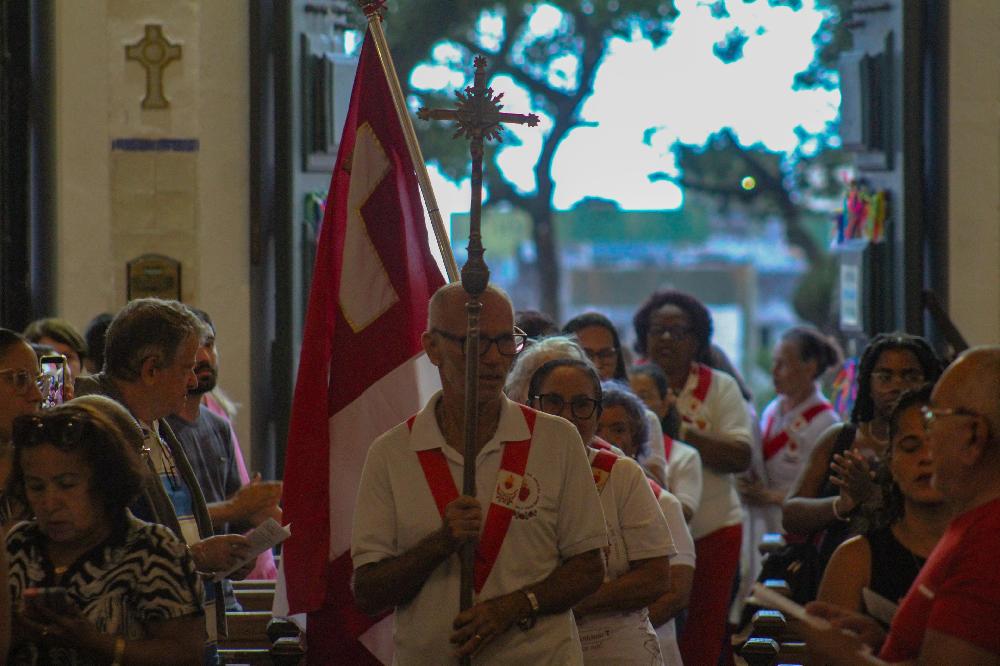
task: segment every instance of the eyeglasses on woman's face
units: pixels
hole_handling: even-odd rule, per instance
[[[22,396],[27,394],[33,383],[38,389],[43,395],[48,391],[52,377],[44,373],[33,374],[25,370],[8,369],[0,370],[0,375],[14,390],[17,395]]]
[[[496,345],[498,351],[502,356],[513,357],[523,350],[527,336],[523,331],[515,326],[513,332],[500,335],[495,337],[479,336],[479,357],[485,356],[492,345]],[[433,327],[430,331],[445,339],[458,344],[462,347],[464,353],[467,337],[458,335]]]
[[[681,339],[685,338],[693,332],[693,328],[689,326],[677,325],[654,325],[649,328],[649,335],[655,338],[667,337],[671,339]]]
[[[602,362],[612,362],[617,360],[618,352],[617,348],[613,347],[608,347],[596,350],[584,347],[584,351],[590,360],[595,363]]]
[[[535,401],[541,411],[554,415],[561,415],[566,405],[570,405],[570,411],[576,419],[589,419],[595,412],[600,401],[584,396],[575,396],[568,400],[558,393],[547,393],[531,396],[531,400]]]
[[[914,369],[906,369],[898,372],[886,369],[880,369],[872,371],[871,375],[873,382],[883,385],[889,385],[898,379],[903,384],[909,386],[916,386],[924,383],[924,375],[922,370]]]

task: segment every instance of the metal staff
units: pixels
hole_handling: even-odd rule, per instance
[[[501,94],[495,95],[493,89],[487,86],[486,59],[480,56],[475,58],[474,85],[466,88],[464,92],[456,91],[457,109],[420,109],[417,116],[424,120],[451,120],[456,122],[458,127],[453,138],[464,137],[469,140],[472,163],[471,185],[470,230],[467,261],[461,270],[462,284],[470,299],[466,304],[467,318],[467,333],[465,349],[466,377],[464,413],[463,494],[474,497],[476,493],[475,484],[475,464],[478,428],[479,320],[482,308],[481,297],[489,282],[489,269],[485,261],[481,233],[482,191],[484,141],[492,139],[500,141],[504,123],[526,124],[533,127],[538,125],[539,119],[536,115],[502,113]],[[471,542],[463,545],[461,552],[461,585],[460,608],[464,611],[473,606],[474,566],[475,547]],[[462,663],[470,663],[467,657]]]

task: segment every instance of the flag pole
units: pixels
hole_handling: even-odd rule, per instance
[[[359,0],[360,5],[366,16],[373,39],[390,91],[395,109],[402,128],[405,140],[434,233],[438,248],[444,262],[449,282],[455,282],[460,279],[459,272],[445,228],[443,220],[430,181],[425,162],[405,100],[381,23],[382,18],[380,12],[384,5],[384,0]]]

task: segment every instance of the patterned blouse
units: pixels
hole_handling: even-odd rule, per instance
[[[192,559],[185,547],[167,527],[144,522],[127,513],[125,522],[103,543],[85,554],[60,575],[56,574],[44,551],[44,538],[35,521],[23,522],[14,527],[7,536],[7,547],[10,561],[9,586],[14,606],[18,604],[25,588],[59,586],[67,589],[69,598],[88,620],[102,633],[133,639],[146,639],[145,623],[203,614],[202,602],[203,590]],[[10,658],[10,664],[91,664],[93,660],[72,648],[23,642],[18,644],[16,639]]]

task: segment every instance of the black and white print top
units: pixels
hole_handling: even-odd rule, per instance
[[[126,511],[125,520],[106,541],[82,556],[61,575],[57,575],[44,550],[44,538],[35,521],[23,522],[14,527],[6,537],[9,560],[9,587],[14,606],[18,605],[26,587],[66,587],[71,601],[100,632],[130,639],[146,639],[145,624],[159,621],[202,614],[203,589],[192,558],[182,542],[165,526],[143,522]],[[91,659],[65,646],[18,643],[15,636],[9,664],[90,664]]]

